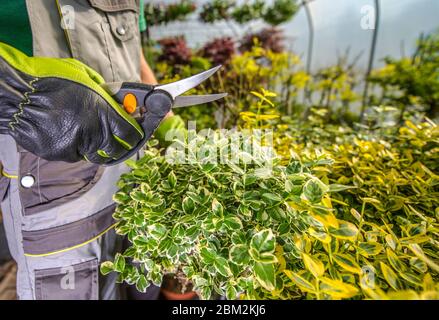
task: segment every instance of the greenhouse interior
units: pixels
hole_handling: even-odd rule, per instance
[[[197,300],[201,309],[205,300],[226,301],[286,300],[294,304],[301,300],[439,300],[439,1],[435,0],[61,0],[16,0],[0,3],[0,300]]]

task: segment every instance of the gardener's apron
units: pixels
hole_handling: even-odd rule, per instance
[[[82,162],[72,164],[63,162],[49,162],[19,148],[10,136],[0,135],[0,160],[3,167],[0,182],[0,199],[9,247],[12,255],[18,264],[17,293],[19,299],[118,299],[114,276],[101,277],[98,268],[100,262],[113,258],[114,252],[120,250],[121,242],[115,235],[112,215],[114,208],[112,196],[117,190],[116,184],[121,174],[129,170],[124,164],[106,168],[93,164]],[[139,0],[26,0],[33,36],[34,56],[73,57],[85,63],[96,70],[108,81],[140,81],[140,38],[138,26]],[[60,14],[64,15],[64,28],[61,27]]]

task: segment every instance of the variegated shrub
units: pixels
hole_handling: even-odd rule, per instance
[[[277,292],[282,292],[287,278],[283,273],[286,261],[298,262],[301,255],[295,240],[311,227],[315,229],[314,233],[318,236],[321,217],[332,217],[327,194],[331,189],[311,173],[311,168],[329,163],[324,157],[302,164],[295,160],[287,166],[281,166],[275,158],[271,168],[265,166],[256,160],[249,163],[250,154],[240,151],[240,157],[248,159],[238,164],[228,163],[213,164],[203,160],[195,161],[191,158],[192,148],[185,144],[187,164],[171,164],[156,148],[150,148],[140,161],[129,163],[133,171],[123,175],[119,184],[121,190],[114,196],[118,206],[114,217],[120,221],[116,228],[119,234],[128,236],[131,245],[125,252],[118,254],[114,262],[106,262],[101,266],[104,273],[115,271],[119,273],[119,280],[137,285],[138,290],[144,291],[150,282],[160,285],[164,274],[171,273],[191,281],[203,299],[208,299],[214,292],[233,300],[241,295],[248,297],[277,296]],[[353,232],[349,223],[332,224],[331,232],[348,236]],[[210,146],[224,150],[230,144],[220,139]]]

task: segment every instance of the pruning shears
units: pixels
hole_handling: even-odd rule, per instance
[[[174,82],[162,85],[151,85],[135,82],[119,82],[107,83],[103,85],[104,89],[113,96],[113,98],[123,106],[126,112],[135,118],[139,123],[144,131],[145,135],[142,141],[124,157],[108,164],[114,165],[122,162],[130,158],[134,155],[144,146],[165,116],[171,109],[191,106],[209,103],[225,97],[227,93],[212,94],[206,95],[182,96],[182,94],[194,88],[206,80],[219,70],[222,66],[218,66],[190,77]]]

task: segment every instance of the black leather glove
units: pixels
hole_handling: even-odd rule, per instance
[[[84,159],[94,163],[105,164],[125,157],[140,145],[146,138],[143,130],[101,86],[105,81],[99,74],[77,60],[35,57],[29,57],[4,43],[0,43],[0,134],[10,134],[20,146],[42,158],[52,161],[76,162]]]

